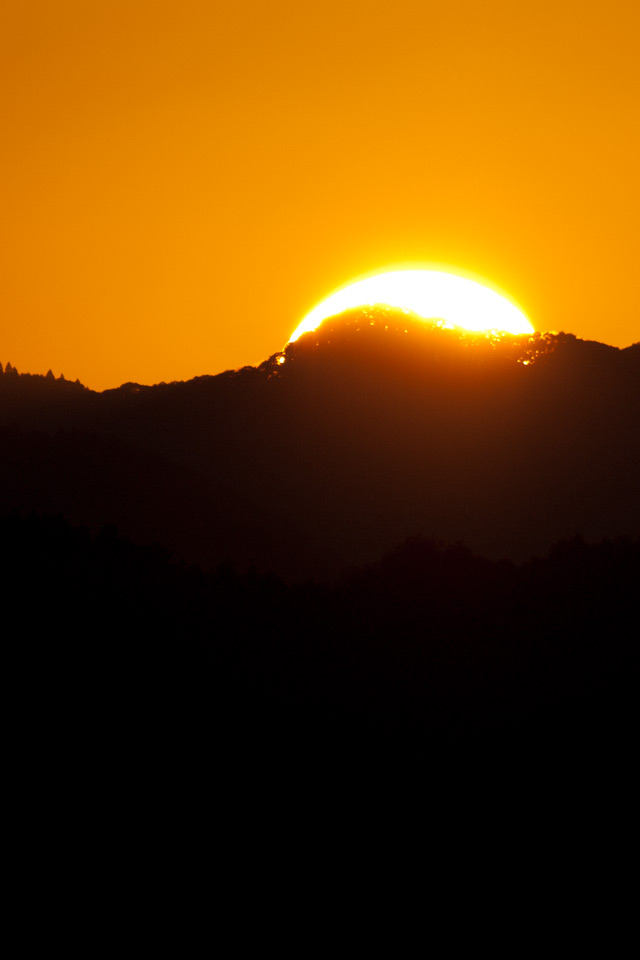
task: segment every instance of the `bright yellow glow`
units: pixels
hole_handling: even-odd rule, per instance
[[[302,321],[289,341],[294,342],[304,333],[315,330],[325,319],[356,307],[381,305],[410,311],[422,318],[437,320],[445,326],[478,332],[491,331],[519,334],[534,333],[534,328],[522,310],[507,298],[481,283],[456,274],[432,270],[400,270],[381,273],[353,283],[332,294],[313,309]]]

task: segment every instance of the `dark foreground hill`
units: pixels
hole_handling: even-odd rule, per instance
[[[0,512],[59,514],[94,531],[109,523],[138,544],[157,542],[180,558],[207,566],[226,558],[292,579],[334,576],[352,565],[372,561],[409,536],[418,535],[449,543],[461,541],[484,557],[520,560],[545,553],[553,542],[579,534],[589,540],[640,534],[640,345],[622,350],[564,335],[494,338],[466,336],[432,327],[392,311],[369,310],[349,314],[304,337],[258,367],[151,387],[130,384],[99,394],[64,381],[18,374],[11,367],[0,376]]]
[[[170,771],[181,762],[218,788],[228,775],[296,774],[309,767],[416,761],[431,776],[438,762],[497,757],[511,770],[519,763],[580,764],[594,770],[606,761],[633,775],[638,721],[638,650],[637,585],[640,580],[640,540],[588,545],[579,539],[555,545],[548,558],[517,565],[480,559],[461,547],[445,548],[417,538],[333,585],[286,585],[276,577],[236,573],[228,564],[210,573],[174,564],[156,548],[140,548],[107,531],[94,537],[60,519],[14,518],[0,520],[3,573],[0,589],[12,743],[28,745],[20,755],[25,771],[40,767],[50,795],[61,784],[84,779],[83,790],[112,789],[111,773],[133,782],[155,764]]]

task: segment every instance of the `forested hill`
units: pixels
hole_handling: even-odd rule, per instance
[[[66,380],[20,374],[8,363],[0,376],[0,512],[59,514],[95,530],[110,523],[135,542],[161,544],[177,556],[209,566],[224,558],[294,578],[334,576],[351,565],[374,560],[409,536],[420,535],[446,542],[462,541],[483,556],[522,559],[546,552],[552,542],[579,534],[590,540],[640,534],[640,343],[623,350],[561,334],[527,337],[483,337],[439,329],[395,311],[358,310],[323,325],[259,366],[150,387],[130,384],[99,394]]]
[[[87,769],[95,769],[101,791],[113,772],[127,787],[155,762],[164,773],[186,762],[217,791],[226,777],[296,776],[305,765],[351,766],[369,758],[380,771],[393,759],[419,761],[425,776],[432,776],[438,758],[458,764],[461,750],[497,751],[507,777],[520,757],[526,765],[537,757],[563,771],[577,762],[597,769],[604,761],[629,768],[637,742],[638,698],[637,582],[640,575],[640,539],[588,546],[580,539],[555,545],[548,558],[519,565],[483,560],[461,547],[446,548],[418,538],[405,543],[382,559],[333,584],[287,585],[273,576],[239,573],[227,564],[209,573],[171,563],[161,550],[136,546],[106,530],[96,537],[57,518],[0,518],[0,540],[4,570],[0,588],[15,717],[25,744],[24,768],[31,777],[45,755],[44,776],[82,786]]]

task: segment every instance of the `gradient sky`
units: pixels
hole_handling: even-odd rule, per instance
[[[174,380],[259,362],[281,348],[306,312],[338,286],[376,268],[451,263],[507,289],[541,331],[552,328],[623,347],[640,339],[640,275],[637,265],[640,216],[640,55],[640,5],[625,2],[452,0],[439,7],[420,0],[329,0],[304,4],[297,0],[174,0],[4,0],[0,9],[1,202],[0,359],[28,372],[55,371],[99,390],[131,380],[143,383]]]

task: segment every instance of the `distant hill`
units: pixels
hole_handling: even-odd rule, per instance
[[[640,343],[623,350],[563,334],[526,337],[485,337],[440,329],[393,310],[355,310],[323,325],[258,366],[152,387],[130,384],[99,394],[65,380],[20,374],[9,364],[0,375],[0,512],[54,514],[96,530],[109,523],[137,544],[159,543],[179,558],[210,566],[226,558],[292,579],[333,577],[351,566],[375,560],[411,535],[449,543],[461,541],[481,556],[521,560],[545,553],[553,542],[579,534],[589,541],[640,533]]]

